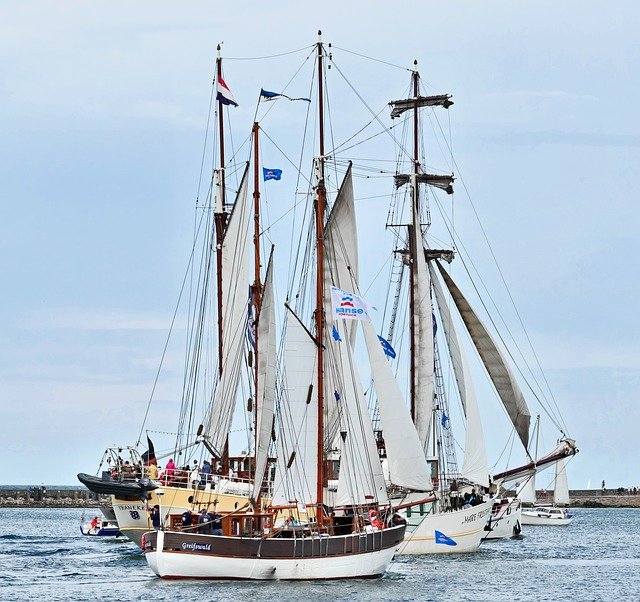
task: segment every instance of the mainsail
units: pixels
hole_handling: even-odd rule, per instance
[[[414,209],[413,214],[412,240],[413,258],[413,317],[413,347],[415,360],[414,369],[415,384],[414,389],[415,410],[414,421],[423,450],[427,450],[430,435],[435,387],[434,376],[434,342],[433,317],[430,290],[430,278],[426,263],[421,229],[418,211]],[[414,175],[412,181],[414,200],[418,193],[416,180]]]
[[[559,460],[556,464],[555,470],[556,472],[554,488],[554,503],[557,504],[568,505],[570,502],[568,484],[565,465],[563,460]]]
[[[249,276],[249,247],[251,242],[250,229],[252,214],[247,200],[248,180],[248,164],[241,180],[222,245],[223,249],[222,279],[223,295],[222,301],[223,313],[221,317],[223,326],[222,343],[223,356],[222,363],[222,373],[214,394],[211,413],[204,435],[210,446],[220,458],[227,438],[234,412],[243,354],[246,338],[247,309]]]
[[[451,277],[443,268],[440,263],[436,262],[443,279],[455,303],[475,346],[525,449],[527,450],[529,439],[530,413],[523,395],[502,353],[484,325]]]

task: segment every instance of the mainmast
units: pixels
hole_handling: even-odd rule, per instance
[[[253,405],[254,441],[254,470],[257,465],[258,441],[259,436],[258,423],[258,406],[259,402],[258,395],[259,366],[258,357],[258,331],[257,324],[260,319],[261,296],[262,290],[260,275],[260,217],[259,164],[259,122],[254,122],[252,131],[254,142],[254,229],[253,241],[254,245],[254,281],[252,287],[252,296],[256,314],[253,327],[254,335],[254,401]],[[260,508],[260,495],[259,492],[255,504],[256,508]],[[259,478],[256,473],[255,478]]]
[[[415,254],[419,252],[418,243],[421,239],[420,233],[415,231],[413,225],[409,229],[409,245],[411,261],[410,279],[409,283],[410,295],[409,304],[410,318],[409,322],[410,330],[410,400],[411,414],[414,424],[416,420],[416,350],[415,306],[416,301],[415,296]],[[418,141],[419,131],[418,108],[419,84],[419,74],[417,70],[417,60],[414,60],[414,69],[412,74],[414,102],[413,107],[413,175],[411,179],[412,195],[412,215],[417,215],[418,219],[411,219],[413,224],[419,224],[419,196],[417,182],[417,175],[419,171],[419,154]]]
[[[325,327],[324,304],[324,231],[326,200],[326,191],[324,179],[324,122],[323,99],[323,48],[321,38],[321,31],[317,31],[319,38],[317,44],[319,123],[319,156],[315,161],[316,173],[318,180],[316,192],[316,259],[317,263],[316,274],[316,308],[314,313],[317,345],[317,398],[318,402],[317,449],[317,479],[316,500],[317,504],[316,517],[318,527],[321,528],[323,523],[324,453],[324,331]]]

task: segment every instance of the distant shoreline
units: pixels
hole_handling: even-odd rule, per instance
[[[111,502],[110,496],[95,494],[81,486],[40,486],[0,486],[0,508],[78,508],[110,506]],[[640,508],[640,492],[635,494],[622,490],[576,490],[570,491],[571,507],[598,508]],[[546,491],[546,497],[538,496],[537,504],[550,504],[553,500],[553,491]]]

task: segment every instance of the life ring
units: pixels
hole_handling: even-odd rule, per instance
[[[379,520],[379,516],[377,511],[373,509],[372,509],[370,510],[369,511],[369,521],[372,526],[378,529],[381,529],[381,521]]]

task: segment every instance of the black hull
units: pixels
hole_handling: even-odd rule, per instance
[[[146,479],[139,481],[124,481],[104,480],[100,478],[83,473],[79,473],[77,477],[80,482],[92,492],[103,495],[113,495],[119,498],[126,498],[147,499],[147,492],[158,488],[158,485]]]

